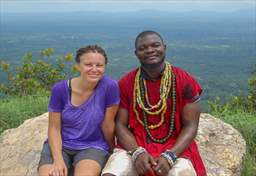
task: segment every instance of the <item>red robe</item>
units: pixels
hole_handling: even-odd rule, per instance
[[[167,149],[172,148],[178,136],[181,131],[182,125],[181,120],[182,110],[184,106],[188,103],[194,102],[202,92],[201,86],[199,85],[191,75],[179,68],[172,66],[172,70],[176,77],[176,102],[175,125],[175,129],[172,134],[172,135],[166,142],[162,144],[153,142],[148,136],[145,129],[138,121],[136,115],[133,110],[133,92],[135,76],[138,70],[136,69],[132,71],[119,80],[120,93],[121,95],[120,107],[125,108],[129,113],[129,124],[131,132],[133,133],[139,146],[144,147],[153,157],[157,157],[163,152]],[[189,146],[179,157],[188,158],[192,163],[198,176],[206,176],[206,171],[204,165],[198,151],[198,149],[196,144],[194,140]],[[164,123],[159,127],[155,129],[150,130],[152,135],[156,138],[163,138],[168,134],[169,130],[169,126],[170,116],[172,109],[172,101],[170,97],[167,100],[167,110],[166,110]],[[149,100],[152,105],[156,104],[159,100],[160,94],[160,86],[161,78],[155,80],[150,80],[146,79],[146,83],[147,87]],[[161,118],[156,118],[156,116],[147,115],[147,117],[149,124],[157,124]],[[143,122],[143,115],[137,104],[137,109],[140,115],[140,118]]]

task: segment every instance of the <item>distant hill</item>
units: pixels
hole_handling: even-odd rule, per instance
[[[114,13],[92,12],[52,13],[7,13],[1,14],[1,23],[0,60],[6,60],[13,64],[19,64],[23,55],[27,52],[32,52],[36,60],[38,57],[38,52],[43,49],[51,47],[56,49],[55,56],[62,55],[70,52],[74,53],[76,49],[87,44],[93,43],[97,43],[101,45],[106,49],[110,59],[110,63],[107,72],[116,79],[132,68],[139,64],[133,53],[134,47],[134,40],[137,34],[144,30],[151,29],[160,32],[163,36],[167,45],[168,60],[172,63],[187,70],[194,75],[195,75],[204,88],[204,100],[212,98],[216,96],[226,97],[231,94],[237,94],[240,90],[247,91],[247,79],[249,75],[251,65],[256,62],[256,44],[255,37],[256,35],[255,12],[249,9],[245,10],[232,12],[208,12],[202,11],[180,12],[173,12],[150,10],[134,12]],[[1,81],[5,79],[4,74],[0,74]]]

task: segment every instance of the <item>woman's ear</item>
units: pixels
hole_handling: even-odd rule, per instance
[[[75,69],[80,72],[80,67],[79,63],[76,63],[75,65]]]

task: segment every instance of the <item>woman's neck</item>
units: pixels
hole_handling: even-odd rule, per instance
[[[91,83],[85,80],[81,77],[77,77],[77,84],[76,84],[78,88],[79,89],[83,91],[93,91],[95,88],[97,84],[93,83]]]

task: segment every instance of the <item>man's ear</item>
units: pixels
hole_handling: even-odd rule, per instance
[[[137,52],[135,48],[134,53],[137,57]]]

